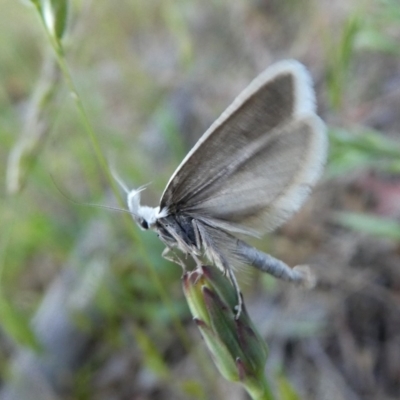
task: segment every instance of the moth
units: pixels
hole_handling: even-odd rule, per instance
[[[199,266],[203,255],[226,274],[240,294],[239,288],[232,269],[238,265],[249,265],[283,280],[306,285],[312,285],[312,275],[306,266],[290,267],[283,262],[251,246],[240,238],[247,235],[259,237],[284,223],[301,207],[322,173],[327,156],[327,138],[325,124],[316,114],[315,96],[310,75],[302,64],[293,60],[285,60],[272,65],[253,80],[202,136],[183,160],[171,177],[161,197],[159,206],[153,208],[140,204],[140,193],[144,188],[129,191],[126,187],[128,208],[137,224],[144,230],[153,229],[166,246],[163,256],[176,262],[181,262],[167,254],[174,248],[193,258]]]

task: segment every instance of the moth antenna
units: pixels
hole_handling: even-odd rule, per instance
[[[70,202],[77,205],[84,206],[88,206],[106,209],[113,211],[123,212],[132,215],[132,213],[128,210],[116,207],[97,204],[94,203],[80,202],[72,198],[65,193],[56,182],[51,173],[50,175],[51,179],[54,185],[61,195],[65,198]]]
[[[127,195],[128,193],[129,195],[130,191],[125,183],[120,176],[116,171],[114,167],[110,167],[111,174],[120,187],[121,187]]]

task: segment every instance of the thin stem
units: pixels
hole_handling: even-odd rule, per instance
[[[41,21],[55,54],[58,63],[66,81],[67,86],[75,102],[86,132],[94,149],[96,158],[111,187],[114,194],[120,204],[124,204],[116,183],[113,178],[95,132],[89,119],[82,101],[77,90],[67,64],[61,43],[55,39],[40,16],[40,10],[37,9]],[[150,275],[153,282],[156,287],[162,301],[166,306],[171,316],[172,322],[179,338],[186,349],[189,352],[191,348],[191,343],[178,316],[175,311],[171,300],[166,291],[164,286],[159,277],[153,264],[149,259],[147,253],[142,246],[139,246],[140,253],[148,266],[150,266]],[[204,358],[197,351],[195,353],[198,363],[202,367],[203,375],[208,381],[212,381],[212,376],[204,364]],[[139,236],[136,230],[132,229],[132,219],[127,217],[123,219],[127,225],[127,230],[135,242],[140,242]]]

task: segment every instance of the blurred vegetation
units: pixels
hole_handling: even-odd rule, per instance
[[[364,0],[335,2],[259,0],[233,2],[218,0],[206,3],[196,0],[141,1],[37,0],[19,2],[3,0],[0,17],[0,159],[1,198],[0,207],[0,371],[6,388],[16,353],[28,349],[39,356],[46,350],[38,336],[38,314],[53,285],[67,271],[72,271],[80,285],[67,299],[74,321],[87,336],[85,358],[81,353],[66,388],[73,398],[154,398],[156,392],[160,398],[222,398],[225,389],[197,334],[192,332],[190,317],[181,289],[181,269],[161,258],[162,245],[154,234],[139,231],[129,215],[74,203],[90,203],[124,208],[123,197],[109,171],[111,165],[131,188],[151,182],[143,197],[154,206],[169,178],[187,150],[239,91],[259,72],[277,59],[293,57],[304,61],[315,78],[321,113],[328,124],[331,146],[325,180],[346,187],[371,173],[393,183],[400,178],[400,123],[397,117],[400,101],[400,3],[396,0]],[[369,205],[328,210],[326,229],[333,223],[355,232],[400,242],[400,215],[386,214]],[[298,387],[275,365],[275,389],[281,399],[313,398],[299,383]],[[280,289],[270,279],[262,290],[274,297]],[[259,275],[250,271],[248,279],[256,284]],[[322,334],[320,328],[311,330],[310,336]],[[274,253],[271,240],[264,243]]]

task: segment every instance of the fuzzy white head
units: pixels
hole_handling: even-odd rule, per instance
[[[113,169],[112,172],[114,178],[125,192],[127,195],[127,202],[128,208],[133,218],[142,230],[153,229],[158,218],[166,217],[167,213],[165,209],[160,213],[159,207],[140,206],[140,194],[145,188],[145,186],[135,189],[129,190],[127,186]]]
[[[128,192],[127,197],[127,201],[128,207],[135,221],[140,227],[141,229],[146,230],[150,228],[153,228],[159,215],[159,207],[152,207],[144,206],[140,205],[140,192],[145,188],[141,188],[137,190],[134,189]]]

